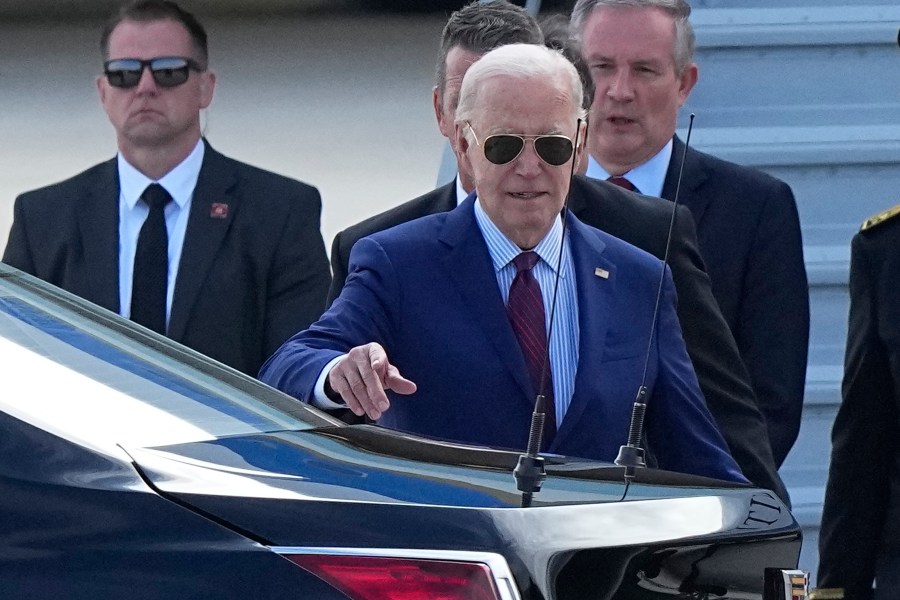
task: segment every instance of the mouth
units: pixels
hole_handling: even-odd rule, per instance
[[[516,199],[527,200],[532,200],[544,196],[544,192],[531,191],[529,192],[509,192],[509,195]]]
[[[615,126],[627,126],[635,123],[635,120],[624,116],[614,115],[613,116],[607,117],[606,120],[609,123]]]

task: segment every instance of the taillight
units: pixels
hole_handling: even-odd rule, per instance
[[[501,596],[489,567],[484,563],[354,555],[286,554],[286,558],[321,578],[354,600],[500,600]]]

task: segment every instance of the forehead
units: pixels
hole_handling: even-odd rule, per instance
[[[613,58],[624,60],[669,59],[674,55],[675,34],[673,17],[659,7],[604,7],[596,9],[590,14],[585,22],[582,38],[582,51],[587,60],[599,58]]]
[[[146,22],[126,20],[118,24],[112,32],[109,39],[109,58],[151,58],[161,56],[193,56],[192,43],[189,32],[181,23],[171,19],[166,19]]]
[[[473,105],[473,119],[484,132],[489,133],[501,132],[535,134],[565,132],[574,128],[575,109],[569,88],[563,76],[549,78],[541,76],[523,77],[497,75],[482,80]]]
[[[445,61],[445,83],[448,90],[453,89],[458,90],[461,84],[462,79],[466,72],[472,64],[478,60],[483,55],[467,50],[460,46],[454,46],[448,51]]]

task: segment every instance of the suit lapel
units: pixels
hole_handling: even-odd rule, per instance
[[[78,224],[83,246],[86,289],[86,297],[97,304],[116,312],[120,310],[118,261],[119,253],[119,184],[116,158],[101,165],[96,184],[89,185],[87,192],[77,213]]]
[[[487,247],[474,216],[474,201],[472,196],[458,208],[449,213],[439,239],[448,248],[443,263],[449,278],[453,281],[470,313],[472,320],[480,326],[491,343],[500,361],[521,388],[523,400],[531,404],[532,387],[522,353],[509,322],[505,307],[498,289],[497,279]]]
[[[597,369],[603,358],[611,308],[615,295],[617,276],[616,265],[604,257],[605,244],[595,231],[570,216],[568,225],[575,272],[579,320],[579,356],[572,401],[561,424],[551,450],[560,445],[575,430],[577,423],[589,402],[596,402],[597,379],[604,376]],[[596,275],[598,268],[606,271],[609,275],[604,277]]]
[[[175,288],[168,332],[169,337],[176,340],[182,339],[194,305],[217,253],[239,209],[239,196],[232,193],[237,181],[236,174],[222,155],[217,152],[204,140],[206,145],[204,159],[191,203],[190,211]]]
[[[685,145],[676,135],[673,139],[673,150],[672,155],[663,186],[662,197],[670,201],[674,201],[678,183],[678,175],[683,154],[687,151],[684,161],[684,171],[682,176],[681,187],[678,198],[678,203],[687,206],[694,217],[695,224],[699,227],[708,204],[712,198],[699,193],[699,189],[708,177],[698,153],[690,149],[686,149]]]

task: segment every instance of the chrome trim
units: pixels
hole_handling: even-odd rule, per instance
[[[500,600],[521,600],[515,581],[505,558],[500,554],[488,552],[444,550],[381,548],[346,548],[324,547],[280,547],[269,547],[273,551],[281,555],[288,554],[311,554],[414,559],[482,563],[489,567],[500,595]]]

